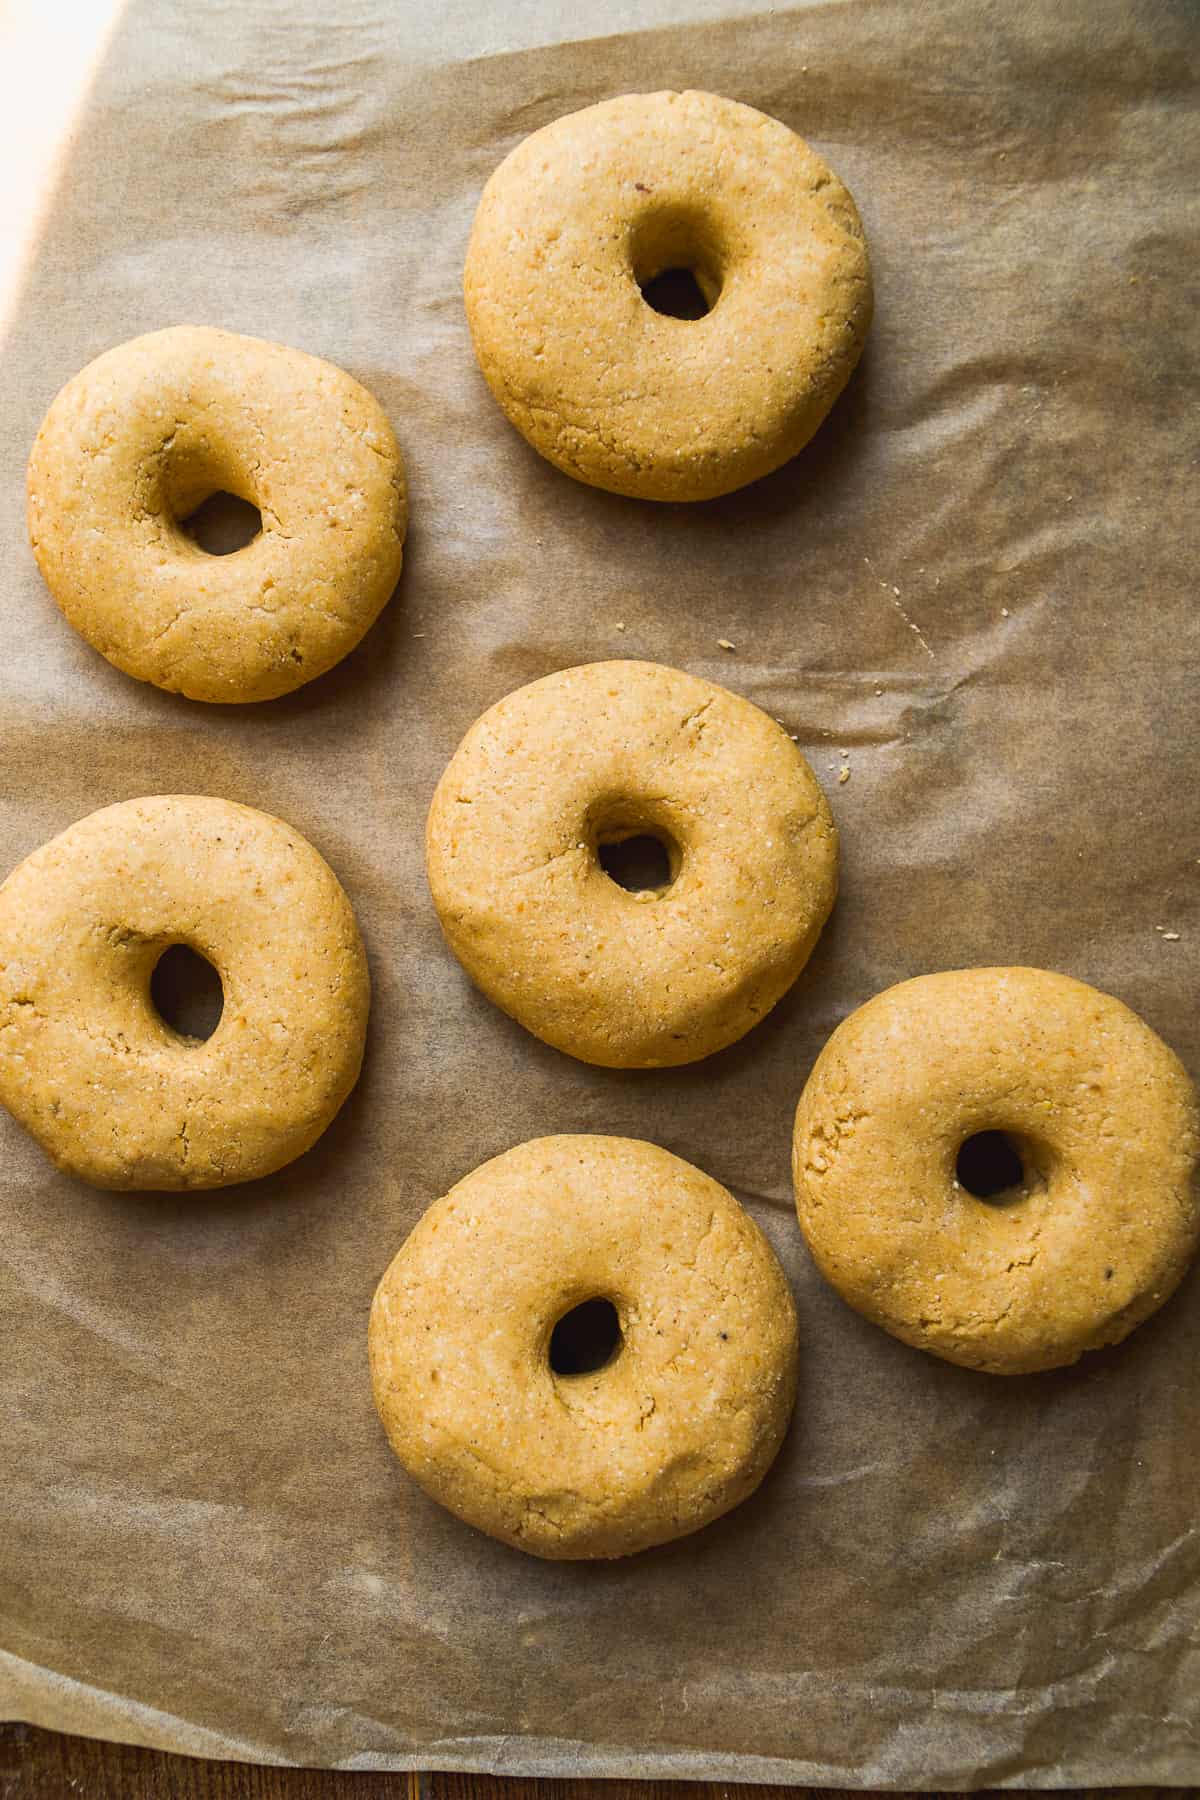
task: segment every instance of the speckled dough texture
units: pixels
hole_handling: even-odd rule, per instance
[[[520,1549],[545,1558],[614,1558],[680,1537],[711,1522],[753,1492],[774,1458],[787,1428],[796,1388],[797,1332],[794,1305],[779,1263],[757,1226],[722,1186],[693,1166],[649,1143],[614,1137],[566,1135],[524,1143],[476,1169],[427,1210],[380,1282],[370,1317],[369,1348],[376,1403],[394,1452],[428,1494],[468,1522]],[[611,1361],[591,1374],[557,1375],[548,1359],[552,1328],[574,1306],[600,1296],[615,1305],[623,1337]]]
[[[796,454],[816,431],[854,369],[872,316],[872,288],[864,233],[850,193],[812,149],[785,125],[748,106],[704,92],[627,94],[561,118],[520,143],[492,174],[480,200],[466,260],[464,296],[476,353],[490,389],[511,422],[541,454],[570,476],[620,494],[665,501],[695,501],[727,493],[773,470]],[[644,299],[640,286],[676,266],[690,268],[712,310],[696,321],[661,315]]]
[[[68,621],[111,662],[130,676],[197,700],[232,703],[269,699],[291,691],[327,671],[358,643],[388,599],[399,577],[407,514],[403,464],[391,427],[376,400],[344,371],[302,351],[210,328],[179,326],[142,336],[101,355],[67,383],[54,400],[35,441],[28,468],[28,529],[43,578]],[[263,528],[252,542],[229,556],[209,556],[179,526],[213,492],[229,492],[259,508]]]
[[[268,1174],[300,1155],[321,1135],[351,1090],[360,1070],[369,1000],[366,962],[350,903],[329,866],[301,835],[273,816],[223,800],[189,795],[152,797],[115,804],[84,818],[29,856],[0,887],[0,1099],[58,1166],[97,1186],[116,1189],[214,1188]],[[150,977],[165,948],[185,942],[217,968],[225,996],[220,1023],[205,1041],[181,1036],[160,1018],[150,998]]]
[[[850,1304],[903,1341],[965,1366],[1003,1374],[1036,1371],[1074,1362],[1083,1352],[1120,1341],[1170,1296],[1200,1241],[1200,1205],[1193,1182],[1199,1140],[1196,1093],[1179,1060],[1142,1020],[1117,1000],[1064,975],[1026,968],[978,968],[935,974],[904,982],[879,994],[842,1023],[820,1054],[801,1098],[795,1124],[793,1177],[801,1226],[819,1269]],[[977,1199],[957,1184],[956,1159],[963,1140],[981,1131],[1004,1131],[1022,1156],[1024,1180],[996,1203]]]
[[[808,764],[783,729],[746,699],[678,670],[632,660],[585,665],[550,675],[505,697],[473,724],[437,786],[427,824],[427,868],[434,901],[448,943],[478,987],[536,1036],[585,1062],[612,1067],[663,1067],[695,1061],[737,1040],[767,1013],[801,973],[834,902],[837,878],[837,837],[828,804]],[[636,893],[624,890],[601,868],[599,846],[646,833],[668,848],[672,878],[666,887]]]

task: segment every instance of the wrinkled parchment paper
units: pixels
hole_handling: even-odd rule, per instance
[[[1178,4],[860,0],[756,14],[720,0],[643,0],[589,15],[583,43],[559,0],[439,10],[361,0],[210,4],[133,0],[83,111],[1,361],[2,868],[96,806],[152,791],[208,791],[282,814],[326,853],[357,905],[376,989],[363,1082],[317,1149],[276,1179],[206,1197],[108,1196],[56,1174],[16,1126],[0,1117],[0,1715],[218,1756],[342,1764],[938,1786],[1200,1781],[1200,1280],[1123,1346],[1064,1373],[1010,1381],[964,1372],[902,1347],[849,1312],[815,1277],[793,1218],[788,1169],[791,1109],[832,1026],[879,987],[930,968],[1011,960],[1067,970],[1127,999],[1191,1062],[1200,1060],[1200,800],[1196,775],[1196,13]],[[798,1295],[805,1356],[794,1430],[759,1496],[703,1535],[610,1567],[537,1564],[472,1532],[426,1501],[392,1461],[370,1405],[364,1330],[373,1284],[424,1207],[479,1161],[532,1134],[583,1129],[650,1137],[726,1182],[769,1233]],[[670,510],[590,492],[541,463],[502,421],[473,363],[458,290],[468,226],[484,178],[521,135],[564,112],[629,88],[716,88],[774,113],[815,141],[858,196],[875,258],[879,312],[862,369],[813,446],[783,472],[723,502]],[[739,1047],[684,1072],[627,1075],[586,1068],[541,1046],[471,990],[441,942],[422,876],[421,827],[434,783],[467,724],[499,695],[554,668],[618,654],[665,660],[729,684],[787,722],[827,783],[844,837],[843,899],[796,991]],[[61,382],[104,347],[172,321],[207,322],[295,344],[349,368],[384,401],[409,459],[413,525],[400,593],[359,653],[291,699],[244,709],[196,706],[121,677],[71,632],[45,595],[24,539],[23,463],[42,412]]]

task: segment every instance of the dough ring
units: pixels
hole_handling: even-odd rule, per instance
[[[1117,1000],[1061,974],[1022,968],[980,968],[928,975],[885,990],[846,1019],[823,1048],[801,1097],[795,1123],[794,1176],[799,1220],[819,1269],[850,1304],[903,1341],[969,1367],[1005,1374],[1041,1370],[1073,1362],[1085,1351],[1122,1340],[1174,1291],[1200,1238],[1200,1202],[1191,1184],[1199,1145],[1196,1094],[1179,1060],[1142,1020]]]
[[[323,674],[355,647],[383,608],[399,577],[406,518],[403,464],[390,425],[375,399],[346,373],[304,352],[217,330],[183,325],[139,337],[100,356],[67,383],[52,404],[33,447],[28,470],[28,526],[39,567],[61,611],[80,634],[125,674],[201,701],[246,703],[280,696]],[[233,555],[209,556],[179,525],[214,491],[249,501],[261,514],[261,533]]]
[[[223,800],[193,796],[156,796],[113,805],[86,817],[30,855],[0,887],[0,1099],[58,1166],[99,1187],[119,1189],[209,1188],[246,1181],[278,1169],[310,1147],[331,1121],[359,1076],[369,1000],[365,958],[349,901],[329,867],[301,835],[276,818]],[[179,1035],[157,1014],[150,996],[151,975],[164,950],[182,942],[201,954],[220,974],[224,997],[220,1023],[205,1042]]]
[[[610,1067],[661,1067],[695,1061],[741,1038],[774,1006],[804,968],[836,893],[837,839],[827,802],[808,764],[784,731],[753,704],[705,680],[646,662],[608,662],[570,669],[534,682],[499,701],[471,727],[438,785],[427,822],[427,866],[434,902],[451,949],[483,991],[536,1036],[583,1061]],[[661,847],[662,881],[642,891],[626,891],[605,869],[614,845],[649,837]]]
[[[387,1270],[372,1304],[369,1343],[375,1400],[394,1452],[427,1493],[462,1519],[516,1547],[547,1559],[623,1556],[698,1530],[749,1496],[765,1474],[784,1437],[795,1394],[797,1346],[794,1305],[779,1263],[755,1223],[717,1182],[657,1146],[620,1137],[552,1136],[521,1145],[477,1168],[427,1211]]]
[[[808,442],[839,395],[860,355],[872,311],[872,290],[863,229],[849,192],[810,147],[783,124],[745,105],[704,92],[627,94],[559,119],[521,142],[492,174],[480,200],[467,254],[464,289],[468,320],[484,377],[508,419],[541,455],[578,480],[625,495],[668,501],[701,500],[732,491],[781,466]],[[654,308],[655,283],[669,270],[689,271],[706,317],[670,316]]]

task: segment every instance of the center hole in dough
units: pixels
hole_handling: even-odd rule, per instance
[[[601,1296],[582,1302],[563,1315],[554,1327],[549,1344],[549,1362],[554,1373],[560,1376],[572,1376],[596,1372],[611,1362],[621,1347],[623,1339],[617,1310],[611,1301]]]
[[[198,548],[212,556],[224,556],[245,548],[258,537],[262,529],[261,513],[251,502],[225,491],[218,491],[211,494],[198,506],[179,522],[179,528]]]
[[[664,204],[647,183],[643,205],[630,228],[628,244],[631,272],[646,304],[658,314],[689,321],[702,319],[716,306],[722,290],[726,251],[713,221],[702,207]]]
[[[199,1041],[207,1040],[217,1028],[223,1012],[224,994],[220,976],[213,965],[186,944],[179,943],[166,948],[155,967],[150,982],[151,1000],[161,1019],[180,1036]]]
[[[610,880],[626,891],[635,893],[663,890],[671,884],[673,877],[670,848],[662,838],[645,831],[598,844],[597,854],[601,867]]]
[[[695,320],[705,317],[711,309],[711,303],[706,296],[694,271],[686,267],[669,267],[639,284],[643,299],[656,313],[682,320]]]
[[[1025,1162],[1017,1142],[1006,1131],[986,1130],[971,1135],[961,1145],[957,1155],[955,1173],[960,1187],[979,1200],[996,1204],[1024,1196],[1026,1179]]]

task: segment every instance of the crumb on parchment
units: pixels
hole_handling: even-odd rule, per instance
[[[717,640],[718,647],[727,652],[734,652],[736,648],[735,644],[726,638],[721,638]]]

